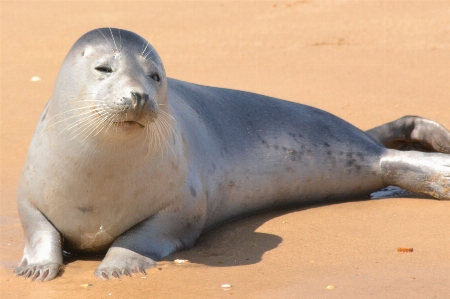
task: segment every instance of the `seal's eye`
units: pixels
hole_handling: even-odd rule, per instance
[[[95,67],[95,69],[96,70],[103,73],[111,73],[114,71],[108,66],[99,66]]]
[[[158,82],[160,82],[160,78],[159,74],[155,73],[151,75],[150,74],[150,78],[155,81]]]

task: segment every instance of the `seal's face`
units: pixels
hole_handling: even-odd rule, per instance
[[[117,138],[128,138],[139,135],[146,127],[148,132],[152,126],[159,126],[155,130],[163,131],[168,121],[158,122],[158,118],[163,118],[168,113],[167,96],[167,81],[162,63],[157,53],[149,43],[139,36],[131,32],[115,29],[105,28],[91,31],[80,38],[75,44],[67,56],[61,68],[53,98],[58,99],[57,108],[58,121],[63,123],[62,130],[69,132],[71,136],[81,136],[88,137],[100,135]]]

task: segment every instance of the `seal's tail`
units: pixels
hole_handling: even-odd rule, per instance
[[[392,185],[415,192],[424,193],[432,196],[438,199],[450,200],[450,155],[438,153],[425,153],[413,151],[402,152],[395,150],[388,150],[388,154],[381,159],[381,170],[384,182],[390,185]]]

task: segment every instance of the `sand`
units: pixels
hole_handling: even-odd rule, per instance
[[[134,31],[150,40],[164,61],[168,76],[196,83],[251,91],[319,107],[337,115],[365,130],[407,114],[420,115],[440,122],[450,129],[450,1],[297,1],[1,1],[1,104],[0,297],[5,298],[450,298],[450,203],[426,199],[388,199],[354,202],[323,206],[309,206],[260,214],[218,227],[205,233],[193,249],[171,255],[144,276],[107,281],[98,280],[92,273],[101,259],[77,260],[67,264],[61,276],[50,282],[34,283],[14,275],[13,270],[20,260],[23,248],[23,236],[16,205],[17,183],[35,125],[46,101],[50,98],[57,73],[65,55],[79,36],[96,27],[118,27]],[[397,247],[414,248],[413,253],[398,253]],[[190,261],[180,265],[172,263],[176,258]],[[231,288],[224,290],[222,284],[230,284]],[[35,75],[40,81],[31,81]]]

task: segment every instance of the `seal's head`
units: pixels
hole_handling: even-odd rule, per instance
[[[101,28],[89,32],[82,36],[74,45],[66,57],[59,73],[56,85],[49,108],[55,118],[50,122],[50,126],[56,125],[70,137],[83,138],[98,136],[109,138],[130,138],[135,137],[147,128],[148,132],[152,126],[159,126],[156,130],[163,131],[168,125],[167,80],[162,62],[155,50],[146,40],[134,33],[124,30],[108,28]],[[161,123],[157,118],[167,118]]]

